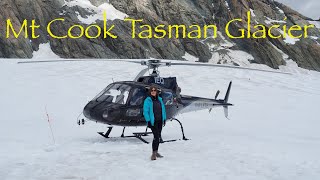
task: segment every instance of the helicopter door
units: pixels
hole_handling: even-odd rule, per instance
[[[174,102],[173,97],[173,93],[170,91],[162,91],[160,95],[162,98],[166,108],[167,117],[172,117],[175,113],[176,108],[177,108]]]
[[[144,88],[135,88],[131,90],[132,95],[129,101],[129,105],[130,107],[127,111],[126,115],[133,118],[138,118],[140,121],[143,116],[143,111],[142,109],[144,100],[145,100],[147,92],[146,91]]]
[[[170,92],[161,92],[161,96],[163,99],[163,101],[166,106],[169,105],[173,105],[173,94]]]
[[[129,105],[134,106],[139,106],[143,104],[144,100],[146,97],[147,92],[146,91],[144,88],[136,88],[132,90],[132,94]]]

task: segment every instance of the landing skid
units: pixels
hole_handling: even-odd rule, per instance
[[[141,133],[133,133],[133,135],[129,136],[125,136],[124,134],[126,126],[125,128],[124,126],[122,133],[120,137],[123,138],[130,138],[134,137],[142,141],[143,142],[148,144],[150,142],[148,142],[141,137],[144,136],[149,136],[147,135],[152,134],[152,132],[147,132],[147,128],[146,127],[146,131]],[[110,134],[113,128],[111,125],[110,128],[109,126],[107,132],[98,132],[98,134],[105,138],[110,139],[108,138],[112,138],[114,137],[109,137]]]
[[[183,126],[181,122],[177,119],[175,118],[171,118],[173,119],[169,119],[172,121],[175,120],[176,121],[180,124],[182,135],[182,137],[183,135],[182,140],[190,140],[186,138],[184,132]]]
[[[134,135],[129,136],[125,136],[124,134],[126,126],[125,128],[124,126],[122,133],[120,137],[123,138],[130,138],[134,137],[140,140],[144,143],[148,144],[150,143],[143,138],[145,136],[149,136],[147,135],[152,134],[152,132],[148,132],[148,126],[145,131],[146,132],[137,132],[132,134]],[[182,139],[169,140],[165,140],[165,142],[161,137],[160,142],[161,143],[174,142],[180,140],[190,140],[185,137],[183,126],[181,122],[177,119],[175,118],[173,118],[169,120],[172,121],[176,121],[180,124],[182,135]],[[110,128],[109,126],[107,132],[98,132],[99,135],[103,136],[103,137],[108,139],[110,134],[113,128],[112,125]]]
[[[113,128],[112,125],[110,128],[109,126],[107,132],[103,133],[105,132],[99,132],[97,133],[104,137],[107,138],[111,138],[109,136]]]

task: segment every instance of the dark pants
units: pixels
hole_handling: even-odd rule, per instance
[[[153,125],[152,127],[150,123],[148,127],[152,130],[152,132],[154,137],[153,141],[152,146],[153,151],[158,151],[160,141],[161,137],[162,125],[162,121],[155,121],[154,127]]]

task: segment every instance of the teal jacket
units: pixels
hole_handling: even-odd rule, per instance
[[[154,126],[155,119],[154,116],[153,107],[153,103],[151,97],[147,97],[144,101],[143,110],[143,114],[145,119],[147,123],[150,122],[151,122],[151,125]],[[160,97],[158,97],[159,102],[160,101],[162,108],[162,121],[164,122],[166,119],[166,109],[162,98]]]

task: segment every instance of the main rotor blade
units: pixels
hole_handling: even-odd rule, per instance
[[[182,63],[175,62],[171,63],[171,65],[175,65],[188,66],[195,66],[212,67],[227,68],[236,69],[240,69],[256,71],[264,72],[275,73],[283,74],[287,74],[291,75],[291,73],[281,72],[277,71],[267,70],[251,68],[236,66],[229,65],[215,64],[196,63]]]
[[[59,62],[57,63],[64,62],[127,62],[132,63],[141,64],[141,60],[139,59],[134,59],[130,60],[124,59],[63,59],[59,60],[49,60],[31,61],[21,61],[17,63],[19,64],[23,64],[40,63],[54,63]]]
[[[157,67],[174,65],[187,66],[194,66],[213,67],[224,68],[239,69],[256,71],[274,73],[283,74],[287,74],[291,75],[291,73],[282,72],[270,70],[257,69],[253,68],[244,67],[228,65],[217,64],[201,63],[197,63],[169,62],[171,60],[166,59],[129,59],[131,60],[125,59],[63,59],[59,60],[51,60],[31,61],[22,61],[18,62],[18,64],[39,63],[52,63],[59,62],[57,63],[64,62],[114,62],[126,62],[138,64],[145,65],[149,66],[148,62],[150,62],[150,60],[160,60],[158,64],[153,62],[153,65],[157,65],[159,66]],[[163,62],[168,64],[163,64],[162,65],[161,60],[163,60]]]

